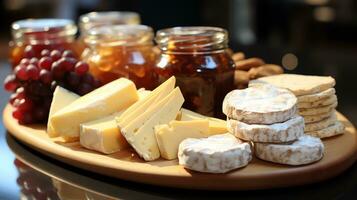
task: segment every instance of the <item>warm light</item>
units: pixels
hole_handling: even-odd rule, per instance
[[[294,54],[290,53],[286,54],[282,57],[282,65],[285,69],[290,70],[292,70],[296,68],[298,64],[298,59]]]
[[[318,21],[325,22],[329,22],[334,20],[335,18],[335,10],[329,7],[319,7],[315,9],[313,15],[314,13],[314,18]]]

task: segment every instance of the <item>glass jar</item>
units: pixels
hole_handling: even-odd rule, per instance
[[[84,59],[89,64],[91,73],[102,82],[106,83],[121,77],[125,77],[135,82],[138,89],[139,88],[143,87],[147,89],[154,89],[156,77],[153,72],[153,68],[155,61],[155,54],[152,50],[153,46],[153,31],[150,27],[143,25],[103,25],[105,26],[94,27],[90,29],[85,39],[85,43],[89,46],[89,53]]]
[[[94,27],[105,25],[111,25],[132,24],[140,24],[140,16],[138,13],[132,12],[125,12],[111,11],[107,11],[105,12],[91,12],[80,16],[79,23],[80,32],[81,34],[78,40],[78,44],[79,52],[85,57],[87,53],[88,49],[86,50],[87,47],[84,41],[84,39],[90,29]]]
[[[222,102],[226,94],[234,88],[234,71],[235,65],[228,52],[228,34],[226,30],[214,27],[177,27],[160,30],[158,31],[155,39],[162,53],[156,64],[155,72],[158,76],[159,82],[163,82],[174,74],[177,80],[177,84],[180,88],[185,98],[184,107],[209,116],[214,116],[224,118],[222,111]]]
[[[77,32],[77,28],[72,20],[62,19],[27,19],[23,20],[17,21],[12,24],[12,40],[9,44],[10,48],[10,62],[14,68],[20,62],[22,58],[33,57],[39,57],[43,49],[53,50],[54,49],[58,49],[60,50],[67,49],[71,50],[75,52],[76,51],[74,43],[75,39],[75,35]]]

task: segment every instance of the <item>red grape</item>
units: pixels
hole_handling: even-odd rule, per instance
[[[94,77],[90,74],[87,73],[85,74],[81,77],[81,81],[82,83],[86,83],[90,85],[94,85]]]
[[[11,95],[9,101],[12,106],[17,98],[17,94],[15,93],[14,93],[12,94]]]
[[[61,79],[63,77],[64,73],[65,73],[63,69],[61,69],[61,64],[60,66],[59,62],[55,61],[52,65],[51,70],[54,78],[57,79]]]
[[[22,99],[20,100],[18,105],[18,109],[22,111],[29,111],[31,110],[33,106],[33,102],[29,99],[27,98]]]
[[[50,56],[50,52],[51,54],[50,50],[46,49],[44,49],[41,51],[41,55],[42,57],[46,56]]]
[[[46,111],[47,110],[41,107],[37,107],[34,112],[34,118],[35,116],[36,120],[41,121],[45,120],[47,116]]]
[[[62,57],[68,57],[75,58],[75,56],[71,50],[66,50],[62,53]]]
[[[35,52],[32,46],[31,45],[27,45],[24,50],[24,57],[26,58],[30,58],[35,57]]]
[[[15,95],[16,93],[16,98],[18,99],[22,99],[26,97],[26,93],[24,87],[21,87],[17,88]]]
[[[17,65],[19,66],[15,67],[14,72],[17,78],[21,80],[25,81],[29,79],[29,77],[26,71],[26,66],[24,65]]]
[[[30,59],[29,64],[32,64],[36,66],[38,65],[38,58],[34,57]]]
[[[47,57],[42,57],[39,62],[39,67],[43,69],[50,70],[51,68],[52,62],[52,58],[50,57],[45,56]]]
[[[22,124],[29,124],[34,122],[34,120],[32,114],[29,112],[25,112],[22,120],[19,120],[19,123]]]
[[[22,64],[26,65],[30,64],[30,59],[26,58],[22,58],[24,59],[21,59],[20,64]]]
[[[57,86],[58,85],[56,81],[52,81],[51,84],[51,90],[54,91]]]
[[[67,77],[67,82],[68,82],[70,86],[74,87],[78,85],[80,82],[80,78],[76,73],[72,72],[70,72]]]
[[[28,75],[30,79],[34,80],[38,80],[39,78],[39,74],[40,70],[33,64],[31,64],[26,67],[26,72]]]
[[[57,50],[52,50],[50,54],[51,57],[53,61],[56,61],[61,58],[61,52]]]
[[[67,58],[63,57],[57,61],[60,66],[61,70],[68,71],[72,71],[74,67],[77,62],[77,60],[73,58]]]
[[[41,81],[45,84],[50,84],[52,80],[52,76],[51,72],[45,69],[41,69],[40,73],[40,77]]]
[[[22,111],[18,109],[15,109],[12,113],[12,115],[15,119],[20,120],[22,120],[24,116]]]
[[[15,90],[18,86],[18,84],[16,80],[16,76],[12,74],[10,75],[9,75],[5,78],[4,83],[4,87],[7,91],[11,92],[15,91]]]
[[[75,65],[75,71],[78,75],[82,75],[86,73],[89,69],[89,65],[87,63],[80,61]]]
[[[80,95],[84,95],[92,91],[93,89],[93,88],[90,84],[84,83],[83,83],[79,86],[78,91],[78,92]]]

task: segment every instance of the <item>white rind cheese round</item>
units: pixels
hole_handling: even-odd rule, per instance
[[[297,111],[300,113],[298,114],[303,116],[312,115],[316,115],[324,113],[330,112],[336,108],[338,104],[337,102],[334,103],[330,105],[324,106],[323,106],[315,108],[301,108]]]
[[[252,159],[252,155],[249,143],[243,143],[232,135],[228,133],[227,134],[217,135],[206,138],[200,139],[188,138],[181,142],[179,146],[178,156],[179,160],[179,164],[184,166],[184,167],[195,171],[211,173],[225,173],[232,170],[246,166],[250,161]]]
[[[335,113],[334,112],[331,116],[325,119],[318,122],[310,123],[306,123],[305,126],[305,131],[307,132],[320,130],[328,127],[329,126],[333,125],[337,121],[337,117]]]
[[[273,125],[251,124],[253,125],[231,119],[228,119],[227,124],[229,132],[230,132],[240,139],[250,141],[256,142],[275,143],[279,143],[295,141],[300,137],[304,135],[304,121],[303,117],[297,115],[285,122],[272,124]]]
[[[294,94],[287,90],[286,89],[278,88],[268,84],[260,84],[253,87],[241,90],[234,90],[228,93],[225,98],[223,102],[223,111],[229,118],[241,121],[246,123],[253,124],[271,124],[276,123],[283,122],[291,118],[296,113],[297,105],[297,100]]]
[[[321,121],[328,118],[333,115],[334,112],[336,112],[336,110],[332,110],[331,112],[323,113],[315,115],[311,115],[301,116],[304,117],[305,123],[312,123],[316,122]]]
[[[257,82],[263,82],[271,84],[280,87],[288,89],[293,92],[296,96],[307,95],[315,93],[318,93],[328,89],[334,87],[335,83],[335,79],[329,76],[313,76],[309,75],[291,74],[279,74],[281,75],[276,75],[259,78],[256,80],[252,81],[249,83],[249,87]]]
[[[299,110],[301,108],[314,108],[318,107],[325,106],[333,104],[337,102],[337,97],[336,95],[332,95],[332,96],[316,101],[308,102],[298,102],[298,106]]]
[[[321,92],[310,94],[299,96],[297,96],[298,102],[298,103],[305,102],[312,102],[321,100],[329,97],[335,94],[336,92],[334,88],[330,88]]]
[[[344,134],[345,128],[344,124],[339,121],[336,121],[334,124],[323,129],[315,131],[307,132],[305,133],[308,135],[309,135],[321,138],[325,138],[334,136],[342,134]]]
[[[319,160],[323,157],[324,151],[324,146],[320,139],[312,136],[304,135],[294,142],[290,144],[274,144],[258,143],[254,143],[255,155],[259,158],[263,160],[272,162],[277,163],[291,165],[300,165],[309,164],[315,162]]]

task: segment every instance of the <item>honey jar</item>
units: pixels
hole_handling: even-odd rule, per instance
[[[214,27],[177,27],[160,30],[158,31],[155,39],[158,45],[161,50],[161,54],[158,59],[155,66],[155,72],[158,76],[159,82],[163,82],[174,74],[177,80],[177,84],[180,88],[185,98],[184,107],[195,111],[205,115],[223,118],[222,107],[222,102],[226,94],[234,88],[234,71],[235,65],[229,54],[228,47],[228,34],[226,30]]]
[[[12,24],[12,40],[9,44],[10,48],[10,62],[14,68],[20,62],[22,58],[36,57],[40,57],[41,51],[45,49],[51,50],[56,49],[60,50],[67,49],[74,51],[76,50],[74,45],[75,39],[75,35],[77,32],[77,28],[72,20],[62,19],[27,19],[23,20],[17,21]]]
[[[79,26],[81,35],[78,39],[78,51],[85,57],[87,53],[88,50],[86,45],[84,41],[84,39],[91,28],[100,26],[105,25],[109,25],[132,24],[140,24],[140,15],[137,13],[133,12],[121,11],[122,12],[116,11],[105,11],[101,12],[91,12],[80,16],[79,22]]]
[[[153,45],[153,31],[150,27],[143,25],[102,25],[104,26],[94,27],[89,30],[88,34],[85,38],[85,42],[89,47],[89,54],[83,59],[90,65],[90,72],[103,83],[107,83],[118,78],[123,77],[130,79],[136,84],[137,88],[143,87],[147,89],[153,89],[153,88],[157,82],[155,74],[153,72],[156,54],[152,51]]]

